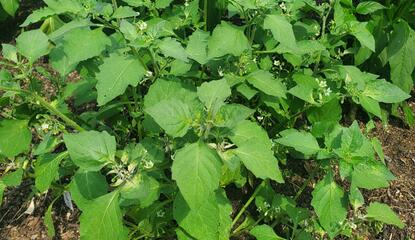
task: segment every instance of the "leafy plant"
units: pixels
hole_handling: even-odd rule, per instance
[[[410,17],[413,1],[360,2],[357,6],[348,0],[331,1],[320,4],[310,0],[292,1],[251,0],[183,1],[162,0],[84,1],[44,0],[46,6],[33,12],[21,26],[26,26],[51,19],[60,23],[56,28],[26,30],[16,40],[16,46],[3,44],[0,77],[2,116],[0,123],[0,154],[7,173],[0,179],[0,192],[20,183],[20,178],[35,177],[35,189],[39,195],[50,189],[57,199],[61,196],[73,201],[82,212],[80,219],[81,239],[175,238],[182,239],[226,239],[243,234],[250,234],[258,239],[310,239],[314,237],[361,236],[369,233],[360,231],[374,220],[403,228],[404,224],[388,206],[381,203],[366,203],[360,189],[386,188],[394,177],[382,161],[384,157],[379,141],[362,132],[355,118],[358,110],[362,108],[370,119],[378,118],[386,123],[389,114],[401,117],[411,126],[414,122],[413,114],[406,102],[412,89],[415,64],[415,34]],[[275,190],[290,186],[289,179],[298,174],[291,166],[291,162],[299,162],[307,172],[306,180],[295,194],[284,194]],[[228,197],[231,190],[241,188],[252,189],[241,207],[233,208]],[[298,201],[304,190],[315,182],[310,208],[306,208]],[[54,235],[51,213],[52,204],[45,214],[50,236]],[[47,61],[58,74],[49,72],[39,61]],[[45,87],[48,83],[54,91],[45,95]],[[80,78],[71,82],[75,69]],[[350,126],[340,124],[353,121]]]

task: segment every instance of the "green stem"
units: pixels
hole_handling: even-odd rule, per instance
[[[204,30],[207,31],[208,29],[208,0],[204,0],[204,21],[205,25],[204,26]]]
[[[259,185],[258,185],[254,192],[245,204],[238,213],[236,217],[234,219],[232,223],[231,228],[235,225],[246,210],[248,207],[252,202],[261,189],[265,186],[268,181],[269,180],[265,180]]]
[[[330,3],[329,8],[327,14],[323,16],[322,33],[320,39],[320,40],[325,38],[326,32],[326,30],[327,20],[332,9],[332,5]],[[321,51],[320,51],[317,58],[316,63],[314,67],[314,72],[316,72],[320,63],[321,59]]]
[[[35,93],[25,90],[11,88],[0,86],[0,90],[3,91],[9,91],[13,92],[26,94],[32,96],[39,104],[45,108],[51,113],[55,115],[65,122],[67,125],[81,132],[86,130],[83,128],[74,121],[61,112],[53,106],[43,98]]]
[[[301,195],[307,186],[314,177],[316,173],[316,171],[313,171],[308,177],[301,187],[297,192],[293,200],[296,201],[297,201],[297,200]]]

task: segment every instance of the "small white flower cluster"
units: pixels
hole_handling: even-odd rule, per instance
[[[283,2],[279,4],[279,6],[283,12],[286,12],[287,10],[287,8],[284,2]]]
[[[222,76],[223,78],[224,74],[223,70],[221,66],[219,66],[218,69],[218,74],[221,78]]]
[[[314,79],[318,82],[320,89],[319,99],[321,100],[322,98],[322,93],[324,96],[328,96],[331,95],[332,91],[330,87],[328,87],[327,82],[324,80],[319,80],[318,78]]]
[[[266,217],[271,220],[275,219],[277,217],[281,210],[280,207],[275,207],[271,206],[268,202],[265,201],[263,205],[264,205],[264,208],[259,207],[258,206],[257,211],[263,213],[265,217]]]
[[[188,7],[189,5],[189,0],[186,0],[184,4],[185,7]]]
[[[137,25],[140,31],[142,31],[146,30],[148,26],[147,23],[141,20],[137,23]]]

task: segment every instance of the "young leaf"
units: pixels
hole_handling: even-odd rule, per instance
[[[376,202],[372,202],[367,209],[367,213],[366,217],[369,218],[388,224],[391,224],[403,229],[405,225],[399,218],[396,214],[388,205]]]
[[[250,234],[254,236],[257,240],[284,240],[284,238],[278,236],[274,231],[269,225],[259,225],[250,230]]]
[[[185,62],[188,62],[188,58],[187,54],[185,50],[182,46],[176,39],[168,37],[169,38],[164,38],[159,44],[159,48],[163,54],[167,57],[173,57],[173,58],[181,60]]]
[[[100,71],[96,76],[97,80],[98,104],[101,106],[107,103],[125,92],[126,88],[130,85],[135,87],[139,83],[144,76],[145,72],[144,68],[140,62],[136,57],[128,56],[117,54],[111,54],[109,58],[104,59],[104,63],[99,67]]]
[[[5,157],[11,158],[16,156],[21,153],[28,151],[31,143],[32,137],[31,131],[28,128],[28,120],[2,120],[0,123],[0,155],[7,156]]]
[[[285,94],[286,90],[285,87],[280,80],[275,79],[271,73],[267,71],[261,70],[257,70],[249,75],[246,80],[256,88],[269,95],[276,97],[280,97],[285,98]]]
[[[354,166],[352,174],[352,182],[356,187],[368,189],[384,188],[389,186],[389,181],[394,180],[395,176],[391,173],[387,167],[381,163],[376,161],[365,161]]]
[[[205,200],[209,195],[213,195],[215,190],[219,187],[219,183],[221,171],[221,161],[217,153],[212,150],[203,142],[200,141],[186,146],[176,152],[172,167],[172,178],[176,181],[181,193],[189,206],[193,209],[196,206],[201,206],[199,204]]]
[[[247,120],[238,123],[232,130],[232,134],[233,135],[229,136],[232,142],[239,146],[252,139],[256,139],[254,140],[260,145],[264,147],[262,148],[271,149],[272,147],[272,143],[268,136],[266,131],[261,127],[255,123]]]
[[[364,90],[362,94],[368,97],[370,97],[377,101],[387,103],[398,103],[403,101],[409,98],[411,96],[400,89],[400,88],[395,85],[392,84],[383,79],[378,79],[376,80],[368,81]]]
[[[387,8],[386,7],[379,3],[374,1],[365,1],[367,2],[363,2],[359,3],[357,7],[356,6],[356,11],[357,13],[365,15],[370,14],[379,10],[383,9]]]
[[[317,153],[320,149],[320,148],[317,141],[312,134],[306,132],[302,132],[292,129],[290,130],[285,132],[281,132],[282,138],[277,139],[276,142],[286,146],[291,147],[300,152],[306,155],[312,155]]]
[[[28,59],[30,63],[33,63],[42,56],[43,56],[49,53],[49,38],[42,31],[38,29],[39,30],[33,30],[21,33],[16,40],[16,45],[18,52],[24,56]]]
[[[235,56],[239,56],[245,51],[250,50],[250,45],[248,40],[244,33],[243,28],[238,27],[224,21],[215,28],[210,39],[208,41],[208,54],[209,58],[218,58],[230,54]]]
[[[18,61],[17,54],[17,50],[15,46],[8,44],[1,44],[2,49],[2,53],[3,57],[11,61],[16,62]]]
[[[37,189],[41,192],[43,192],[47,190],[52,182],[54,181],[56,177],[58,177],[59,173],[58,171],[60,162],[68,155],[65,151],[64,153],[58,154],[46,154],[39,157],[35,165],[35,184]]]
[[[208,58],[207,47],[208,43],[209,33],[205,32],[201,30],[197,30],[189,37],[189,41],[186,50],[186,52],[190,58],[195,60],[202,65],[207,63],[209,59]]]
[[[373,36],[369,30],[367,28],[367,23],[360,22],[354,21],[350,21],[351,26],[350,31],[352,35],[356,37],[362,45],[368,48],[373,52],[377,51],[376,50],[375,40]]]
[[[231,94],[231,90],[226,80],[222,79],[223,80],[219,80],[207,82],[203,83],[200,87],[197,88],[197,93],[199,98],[204,104],[206,108],[214,113],[216,113],[219,109],[224,103],[224,102]]]
[[[325,178],[318,183],[312,193],[313,197],[311,203],[319,219],[320,224],[327,232],[330,238],[334,238],[337,234],[340,229],[342,222],[346,219],[347,211],[345,195],[343,190],[335,183],[331,174],[329,172]]]
[[[22,181],[23,173],[24,172],[23,169],[19,168],[13,172],[7,174],[3,176],[0,180],[5,186],[10,187],[15,187],[20,185]]]
[[[56,234],[54,225],[52,215],[52,211],[53,203],[55,202],[52,202],[47,209],[44,216],[44,223],[47,229],[47,233],[49,238],[53,238],[55,235]]]
[[[84,209],[80,217],[80,235],[82,239],[89,240],[94,240],[98,239],[107,240],[112,240],[116,239],[119,240],[128,239],[128,229],[124,225],[122,219],[122,214],[121,210],[119,206],[119,193],[116,191],[114,191],[105,195],[95,199]]]
[[[281,172],[278,165],[278,160],[274,156],[272,150],[268,149],[258,141],[254,137],[240,145],[238,147],[234,152],[241,160],[247,169],[248,169],[257,177],[263,179],[269,179],[274,180],[280,183],[284,182]]]
[[[272,33],[274,38],[283,45],[291,49],[296,49],[296,39],[293,30],[292,25],[287,20],[284,16],[275,14],[273,15],[268,15],[265,17],[264,24],[264,29],[269,29]]]
[[[64,141],[67,148],[70,156],[73,162],[78,166],[85,170],[92,171],[97,171],[110,162],[114,161],[114,158],[116,150],[116,142],[114,137],[110,135],[106,132],[89,131],[75,134],[64,134]]]
[[[139,204],[140,208],[144,208],[149,206],[155,201],[159,198],[160,192],[160,185],[157,180],[152,177],[148,176],[145,174],[141,174],[135,176],[131,179],[127,181],[120,191],[122,200],[126,200],[126,204],[127,203]]]
[[[192,122],[192,117],[189,106],[185,103],[179,100],[173,99],[168,100],[164,100],[153,106],[145,110],[157,123],[161,127],[165,130],[167,134],[171,135],[173,137],[183,137],[188,131],[191,126]]]

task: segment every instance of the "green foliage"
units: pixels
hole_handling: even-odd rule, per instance
[[[388,187],[395,178],[383,162],[385,157],[379,140],[362,131],[355,120],[357,111],[362,119],[379,120],[386,124],[390,114],[403,119],[409,126],[414,124],[414,114],[406,102],[414,84],[415,52],[415,33],[410,1],[362,1],[357,5],[349,0],[324,1],[320,5],[313,1],[231,0],[200,1],[144,0],[82,1],[46,0],[43,8],[34,11],[21,26],[32,30],[22,32],[16,39],[16,45],[2,44],[0,80],[0,165],[5,171],[0,174],[0,200],[6,191],[27,179],[34,178],[33,190],[37,195],[50,191],[56,198],[44,214],[50,238],[56,235],[52,216],[53,204],[64,196],[71,199],[80,210],[80,239],[193,239],[224,240],[249,234],[258,239],[333,239],[340,235],[363,238],[361,229],[366,229],[373,220],[403,228],[404,224],[390,208],[380,203],[365,202],[362,191]],[[19,1],[0,1],[7,14],[14,15]],[[311,205],[300,201],[312,186]],[[56,71],[52,74],[39,61],[46,62]],[[50,84],[53,94],[45,91],[44,78]],[[287,193],[299,190],[292,194],[277,193],[274,189],[287,189]],[[305,179],[301,186],[297,186],[298,179]]]

